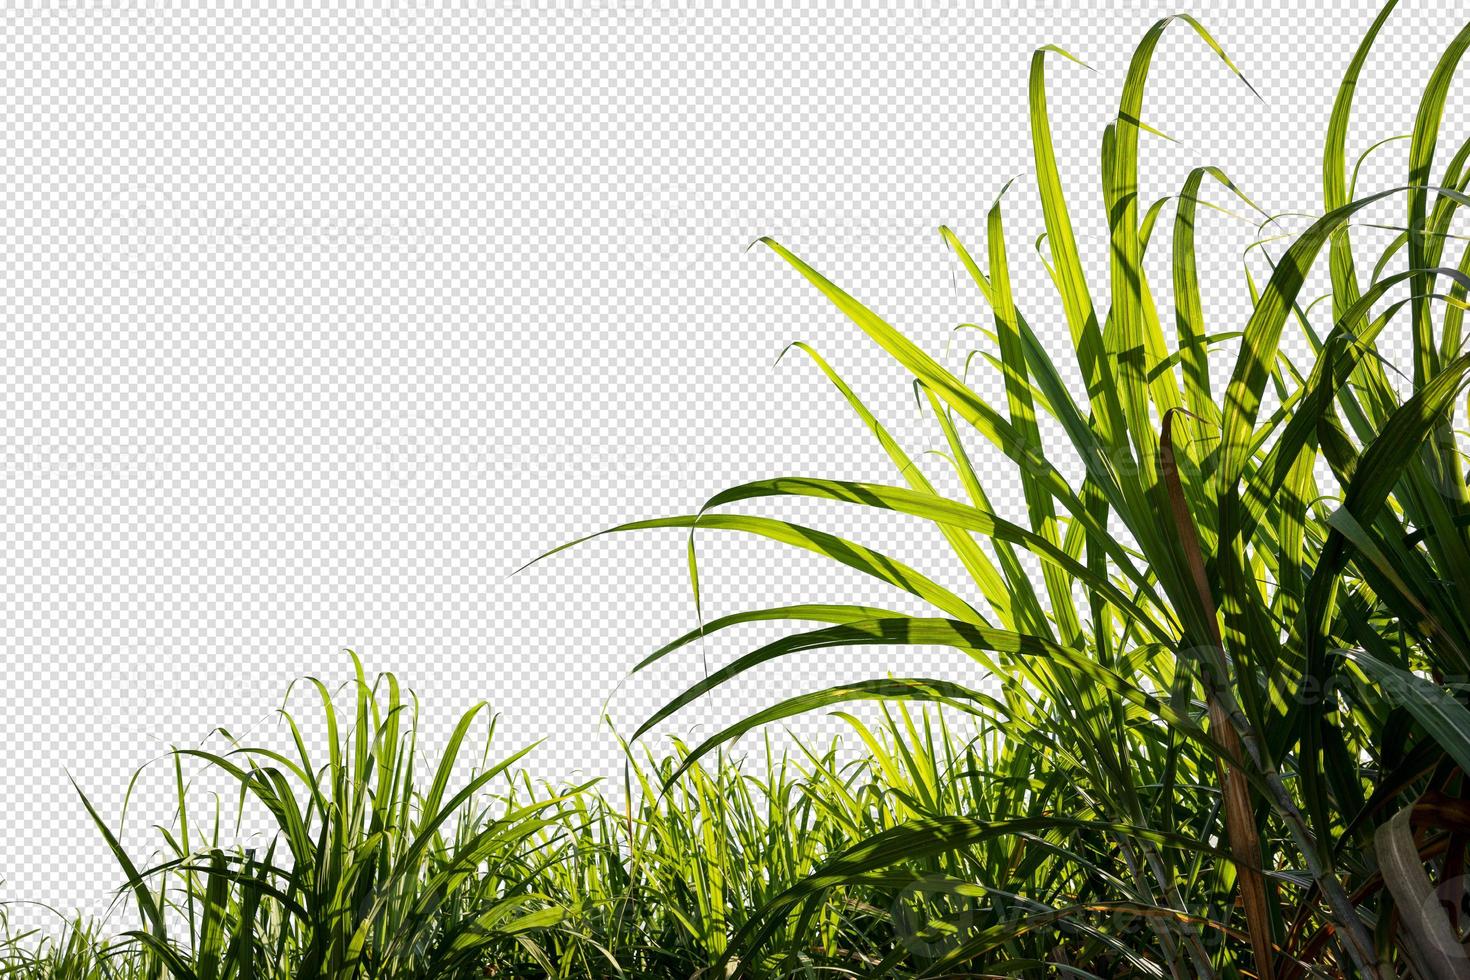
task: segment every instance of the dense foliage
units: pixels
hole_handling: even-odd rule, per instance
[[[1470,671],[1470,497],[1455,428],[1470,362],[1462,336],[1470,250],[1454,229],[1470,183],[1470,144],[1438,145],[1452,78],[1470,43],[1470,24],[1449,38],[1413,118],[1404,185],[1361,195],[1345,152],[1353,95],[1388,4],[1348,65],[1324,139],[1322,215],[1277,248],[1245,323],[1207,332],[1197,270],[1196,222],[1208,184],[1254,208],[1219,169],[1197,168],[1174,197],[1145,206],[1138,198],[1139,145],[1149,62],[1170,24],[1196,33],[1235,71],[1206,30],[1187,16],[1160,21],[1137,47],[1103,145],[1101,173],[1111,234],[1107,282],[1087,282],[1053,151],[1045,76],[1067,53],[1043,48],[1030,63],[1031,138],[1046,233],[1039,250],[1058,293],[1085,392],[1071,390],[1014,300],[1001,202],[989,210],[983,251],[941,232],[990,314],[983,360],[999,373],[1005,403],[995,404],[781,244],[767,244],[910,373],[931,410],[962,498],[947,498],[826,362],[807,350],[895,463],[895,485],[796,477],[762,480],[721,492],[696,513],[623,526],[733,529],[820,553],[926,602],[930,616],[814,601],[722,617],[656,651],[639,670],[737,622],[785,621],[794,632],[736,659],[669,701],[634,737],[747,670],[802,650],[890,646],[894,664],[923,664],[923,646],[963,650],[999,682],[996,695],[926,676],[893,676],[794,696],[666,758],[629,751],[629,808],[620,811],[590,787],[544,787],[514,773],[515,755],[449,789],[471,716],[426,786],[415,781],[412,714],[391,677],[356,684],[351,725],[341,734],[325,689],[333,752],[326,761],[250,748],[204,758],[272,814],[280,830],[263,854],[214,846],[181,805],[166,864],[139,869],[117,848],[141,925],[125,936],[103,937],[81,923],[53,942],[16,939],[3,954],[22,976],[687,976],[1467,977],[1470,964],[1462,939],[1470,906],[1470,718],[1461,683]],[[796,495],[908,515],[937,525],[971,580],[967,596],[854,540],[729,508],[744,501]],[[864,754],[845,764],[831,747],[768,755],[753,774],[715,750],[763,724],[856,701],[879,702],[885,723],[872,729],[848,714]],[[975,448],[1008,461],[1025,497],[1025,521],[1006,520],[992,507]],[[1354,249],[1353,222],[1388,201],[1404,216],[1368,265]],[[1145,254],[1171,238],[1171,288],[1160,292],[1145,273]],[[1313,356],[1304,370],[1284,356],[1290,328]],[[1313,270],[1326,268],[1328,295],[1306,295]],[[1409,339],[1398,351],[1378,346],[1393,327]]]

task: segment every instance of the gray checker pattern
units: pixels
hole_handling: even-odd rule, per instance
[[[13,4],[0,11],[0,795],[0,896],[99,911],[120,879],[67,778],[115,821],[130,771],[175,745],[210,744],[215,725],[284,746],[273,711],[296,676],[346,680],[348,646],[419,692],[430,744],[481,697],[504,716],[498,738],[506,749],[545,735],[533,765],[546,778],[617,773],[618,751],[598,712],[637,658],[695,623],[678,530],[607,537],[513,575],[518,566],[568,539],[633,518],[688,512],[725,485],[784,473],[894,481],[888,461],[821,374],[799,353],[772,364],[787,342],[805,340],[827,357],[913,452],[941,444],[899,371],[774,255],[748,243],[770,233],[955,366],[973,339],[950,329],[983,313],[934,230],[945,222],[982,253],[984,212],[1009,177],[1006,213],[1019,302],[1055,351],[1068,339],[1032,244],[1041,228],[1026,137],[1025,72],[1035,46],[1061,43],[1095,70],[1053,61],[1050,93],[1057,140],[1093,282],[1102,288],[1106,255],[1095,160],[1133,43],[1173,3],[866,4]],[[1145,119],[1180,142],[1144,139],[1145,197],[1175,192],[1193,164],[1218,162],[1268,211],[1319,209],[1319,146],[1336,81],[1377,4],[1211,3],[1193,5],[1265,98],[1260,103],[1181,28],[1163,41]],[[699,539],[708,614],[804,599],[918,606],[852,572],[775,545],[711,530]],[[667,729],[698,734],[785,693],[901,669],[987,682],[956,656],[916,650],[902,663],[863,650],[800,656],[712,696]],[[1445,10],[1424,0],[1397,12],[1360,91],[1353,148],[1404,130],[1444,33]],[[840,505],[776,502],[748,508],[846,533],[960,587],[961,579],[933,529]],[[780,631],[750,625],[623,684],[608,711],[625,733],[703,670]],[[1204,264],[1211,321],[1232,330],[1246,307],[1239,259],[1251,228],[1210,215],[1200,233],[1223,244]],[[173,806],[167,766],[152,766],[133,794],[124,837],[141,848]],[[1401,143],[1364,168],[1365,187],[1403,182]],[[1020,506],[1016,484],[998,469],[991,490],[1002,509]],[[832,722],[813,718],[800,731],[830,735]]]

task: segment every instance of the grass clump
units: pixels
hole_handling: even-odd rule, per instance
[[[943,442],[957,495],[945,495],[817,352],[804,348],[878,440],[899,473],[893,485],[799,476],[760,480],[720,492],[694,514],[640,521],[613,530],[671,527],[698,529],[731,529],[817,552],[927,603],[927,616],[815,601],[719,617],[656,651],[639,670],[738,622],[786,622],[793,632],[709,673],[646,720],[633,739],[743,673],[801,651],[890,646],[896,664],[923,663],[914,646],[961,650],[1000,685],[996,694],[928,676],[892,676],[800,693],[664,757],[630,747],[626,809],[589,787],[535,785],[508,755],[449,788],[473,712],[425,786],[415,781],[412,710],[390,677],[372,685],[359,673],[345,733],[323,689],[331,752],[325,760],[239,747],[227,754],[182,753],[229,777],[275,821],[265,853],[229,850],[189,822],[181,767],[179,816],[162,863],[138,868],[114,841],[141,926],[112,939],[78,928],[41,947],[12,941],[4,960],[20,976],[240,976],[1051,976],[1448,978],[1470,975],[1463,935],[1470,906],[1470,707],[1470,491],[1456,435],[1470,362],[1462,336],[1470,250],[1455,229],[1470,183],[1470,144],[1440,145],[1451,81],[1470,44],[1470,24],[1449,37],[1412,120],[1403,185],[1360,195],[1346,149],[1352,100],[1387,4],[1346,69],[1324,139],[1322,215],[1296,235],[1262,214],[1260,252],[1272,261],[1244,322],[1212,334],[1203,317],[1196,226],[1207,187],[1255,208],[1218,168],[1195,169],[1176,196],[1144,205],[1137,190],[1149,63],[1169,29],[1194,32],[1238,75],[1204,27],[1187,16],[1160,20],[1139,43],[1103,141],[1101,175],[1110,237],[1106,282],[1087,281],[1053,150],[1045,76],[1067,53],[1039,50],[1030,64],[1031,143],[1046,232],[1040,250],[1057,291],[1084,390],[1074,392],[1015,301],[1002,203],[989,209],[982,249],[940,230],[987,312],[985,355],[1005,395],[996,405],[779,242],[762,240],[910,374]],[[960,592],[854,540],[729,508],[750,500],[809,497],[930,521],[971,579]],[[844,713],[865,753],[846,763],[834,747],[766,753],[758,775],[722,754],[725,744],[768,723],[859,701],[880,706],[877,730]],[[1024,492],[1024,517],[998,514],[981,477],[1006,464]],[[1170,238],[1169,288],[1150,282],[1144,258]],[[1383,206],[1401,215],[1375,243],[1358,226]],[[1294,342],[1311,355],[1300,367],[1286,355]]]
[[[156,978],[421,977],[721,977],[732,935],[852,841],[891,830],[925,812],[972,813],[984,807],[977,735],[965,741],[940,719],[898,708],[874,726],[849,718],[871,754],[845,761],[834,743],[819,750],[797,742],[795,755],[777,753],[769,741],[756,767],[728,759],[707,767],[676,740],[669,755],[628,750],[626,799],[621,806],[586,785],[537,784],[521,765],[528,749],[499,755],[483,704],[464,714],[425,780],[418,778],[418,708],[390,673],[370,680],[357,663],[357,679],[336,697],[315,679],[306,682],[326,748],[313,748],[307,721],[289,699],[280,713],[294,749],[287,753],[230,739],[226,751],[178,750],[169,756],[179,804],[156,853],[137,861],[118,842],[121,833],[87,804],[125,875],[118,929],[74,919],[46,936],[11,930],[0,905],[0,976],[23,978]],[[774,924],[770,942],[809,971],[908,974],[913,964],[906,943],[921,952],[941,948],[945,936],[914,940],[935,910],[956,907],[955,896],[907,888],[928,874],[961,875],[979,853],[914,862],[909,876],[833,890],[828,899]],[[222,779],[233,793],[206,793]],[[913,934],[893,929],[895,911]],[[239,834],[265,826],[246,843]]]

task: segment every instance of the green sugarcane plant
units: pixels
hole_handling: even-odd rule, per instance
[[[557,923],[561,913],[527,884],[535,848],[526,846],[553,825],[559,807],[586,787],[573,787],[552,795],[501,794],[492,807],[484,792],[530,751],[529,747],[497,761],[481,760],[465,783],[451,793],[451,783],[483,704],[466,711],[452,733],[426,787],[417,781],[417,703],[404,697],[392,674],[370,683],[355,655],[356,678],[350,692],[351,729],[341,732],[338,703],[319,680],[307,680],[320,699],[328,756],[315,758],[292,710],[280,711],[295,750],[293,755],[232,740],[227,753],[184,748],[171,753],[178,796],[177,824],[162,831],[166,854],[149,866],[139,867],[84,795],[83,801],[118,860],[136,905],[138,927],[125,933],[126,951],[139,962],[126,976],[224,980],[231,977],[451,976],[480,965],[488,949]],[[221,845],[221,814],[203,826],[191,819],[184,765],[193,760],[236,784],[238,828],[248,803],[263,809],[274,829],[263,849]],[[485,735],[487,752],[495,728],[492,720]]]
[[[1140,206],[1138,172],[1143,93],[1154,51],[1172,23],[1196,32],[1236,77],[1240,74],[1202,25],[1186,15],[1157,22],[1134,51],[1115,120],[1105,128],[1101,168],[1111,243],[1105,293],[1085,277],[1053,148],[1046,94],[1047,67],[1067,52],[1045,47],[1032,58],[1029,97],[1035,172],[1047,231],[1039,250],[1058,293],[1086,392],[1071,392],[1014,300],[1000,199],[988,213],[983,267],[948,228],[940,231],[987,309],[1006,402],[998,407],[778,241],[761,239],[909,372],[932,408],[967,500],[943,497],[827,362],[803,346],[891,457],[904,486],[793,477],[759,480],[716,494],[697,513],[614,528],[686,527],[697,602],[696,530],[730,529],[804,548],[856,568],[935,607],[929,618],[843,605],[792,605],[720,618],[658,652],[642,668],[697,638],[751,619],[821,624],[758,648],[700,680],[648,719],[638,735],[750,668],[799,651],[859,645],[946,646],[966,652],[1002,684],[1002,698],[923,676],[880,679],[802,694],[743,719],[693,749],[688,763],[762,724],[855,700],[935,702],[978,717],[1044,753],[1070,792],[1038,819],[919,818],[856,845],[766,907],[770,920],[838,884],[858,882],[904,857],[961,851],[1002,835],[1060,851],[1084,837],[1107,842],[1108,900],[1145,910],[1155,943],[1136,967],[1154,975],[1275,977],[1317,972],[1384,978],[1410,968],[1437,977],[1465,951],[1431,951],[1426,937],[1456,934],[1423,906],[1423,858],[1436,857],[1440,882],[1464,897],[1463,750],[1470,725],[1456,689],[1439,682],[1467,675],[1470,501],[1451,418],[1470,363],[1460,337],[1470,255],[1449,228],[1466,202],[1468,142],[1437,176],[1434,165],[1450,82],[1470,42],[1470,25],[1455,36],[1437,64],[1414,117],[1406,185],[1355,198],[1345,172],[1348,117],[1367,53],[1395,5],[1390,1],[1368,31],[1340,86],[1324,148],[1324,213],[1283,250],[1239,331],[1207,333],[1196,263],[1196,222],[1206,181],[1255,207],[1218,168],[1195,169],[1174,201],[1171,345],[1143,259],[1168,201]],[[723,509],[743,501],[784,495],[819,498],[922,518],[936,524],[971,577],[976,596],[960,596],[896,560],[829,533]],[[1391,198],[1407,204],[1406,220],[1364,281],[1353,263],[1353,218]],[[991,506],[967,441],[977,437],[1011,462],[1025,498],[1026,522],[1005,521]],[[1025,929],[1086,921],[1096,902],[1079,893],[1073,904],[985,934],[955,951],[941,967],[982,960]],[[1408,390],[1390,384],[1391,352],[1378,347],[1386,326],[1407,314],[1412,334]],[[1319,261],[1330,265],[1330,329],[1315,328],[1304,286]],[[1296,322],[1317,360],[1304,378],[1281,352],[1287,323]],[[748,964],[769,933],[757,922],[735,939]],[[1055,462],[1065,451],[1082,465],[1081,485],[1069,484]],[[1318,483],[1317,462],[1328,464],[1341,492],[1333,502]],[[1037,413],[1049,415],[1066,441],[1044,445]],[[1223,357],[1229,382],[1218,397],[1210,381]],[[1393,806],[1409,806],[1410,819],[1384,821]],[[1041,563],[1037,584],[1021,557]]]
[[[1000,807],[1011,789],[988,776],[1001,743],[994,732],[955,730],[943,718],[896,708],[876,724],[846,719],[865,752],[842,759],[835,742],[821,749],[795,741],[795,756],[767,741],[759,767],[728,758],[707,766],[677,742],[668,754],[629,748],[625,797],[617,802],[583,785],[553,787],[512,768],[522,752],[491,762],[493,728],[481,707],[464,714],[424,779],[416,766],[418,707],[390,674],[369,681],[354,658],[355,680],[334,697],[311,679],[300,688],[318,700],[326,754],[314,747],[304,717],[288,700],[281,713],[292,752],[229,740],[229,751],[180,750],[167,756],[179,806],[173,824],[159,828],[160,852],[141,861],[120,846],[124,828],[97,820],[126,878],[120,894],[135,906],[122,922],[67,918],[59,932],[11,929],[8,906],[0,903],[0,977],[30,980],[244,980],[248,978],[709,977],[751,918],[839,851],[921,815],[976,813]],[[1005,919],[995,894],[965,883],[979,868],[1012,862],[1008,848],[996,845],[893,868],[858,887],[832,889],[819,908],[798,910],[773,926],[769,942],[814,971],[908,977],[953,947],[959,937]],[[1019,860],[1009,882],[1017,892],[1046,861]],[[472,751],[470,732],[484,722],[484,749]],[[237,791],[209,801],[218,776]],[[249,846],[238,841],[248,827],[264,828]]]
[[[1323,142],[1321,215],[1292,235],[1214,166],[1193,169],[1176,195],[1144,205],[1138,196],[1145,87],[1154,53],[1174,28],[1201,37],[1231,76],[1241,75],[1203,26],[1185,15],[1158,22],[1135,49],[1099,160],[1109,233],[1106,281],[1087,280],[1053,146],[1046,76],[1075,58],[1054,46],[1035,52],[1027,79],[1034,174],[1046,230],[1036,251],[1056,289],[1082,389],[1073,391],[1016,299],[1002,193],[987,212],[983,247],[972,251],[947,227],[939,236],[974,288],[976,350],[952,371],[776,240],[761,239],[909,374],[943,451],[911,456],[820,352],[797,343],[895,465],[893,484],[798,476],[756,480],[719,493],[693,514],[639,521],[612,530],[684,528],[699,625],[647,655],[635,674],[740,623],[787,623],[789,634],[741,655],[670,699],[627,739],[623,793],[532,780],[521,752],[494,759],[483,705],[465,714],[436,760],[419,757],[417,703],[390,674],[370,681],[358,662],[344,695],[313,681],[327,749],[314,751],[289,700],[282,714],[289,750],[231,740],[225,751],[179,750],[169,757],[179,806],[155,856],[139,860],[83,796],[121,871],[131,915],[121,928],[74,918],[55,937],[16,930],[0,904],[0,978],[231,980],[285,977],[882,977],[1455,978],[1470,975],[1470,699],[1470,494],[1460,448],[1470,247],[1456,224],[1470,199],[1470,141],[1440,147],[1470,24],[1448,39],[1404,135],[1369,145],[1349,168],[1349,118],[1369,54],[1395,6],[1389,1],[1368,29],[1341,81]],[[712,529],[755,535],[840,562],[931,607],[923,616],[877,606],[804,601],[703,619],[695,535]],[[925,647],[961,650],[992,683],[959,683],[912,670],[787,697],[694,744],[647,745],[654,728],[746,671],[796,653],[886,646],[900,665],[923,664]],[[932,523],[969,579],[960,589],[841,535],[730,508],[782,496],[828,501]],[[1242,323],[1207,322],[1198,265],[1214,194],[1259,216],[1261,281],[1245,267],[1251,310]],[[727,754],[726,745],[759,728],[822,709],[840,718],[848,744],[765,743],[754,761]],[[1360,193],[1363,160],[1393,142],[1408,144],[1403,185]],[[997,512],[993,460],[1007,464],[1025,505],[1019,520]],[[205,777],[234,785],[234,815],[199,806]],[[230,842],[248,810],[267,819],[259,847]],[[970,365],[989,365],[1003,395],[992,403],[968,382]],[[1385,207],[1404,215],[1384,241],[1361,226]],[[1151,282],[1145,260],[1168,247],[1168,283]],[[471,731],[485,724],[485,750],[470,752]]]

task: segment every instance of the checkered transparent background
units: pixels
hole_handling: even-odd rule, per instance
[[[1006,197],[1014,274],[1032,323],[1057,352],[1067,336],[1031,245],[1040,229],[1026,133],[1025,80],[1030,51],[1048,41],[1068,47],[1096,70],[1054,62],[1050,92],[1058,146],[1094,283],[1105,283],[1096,157],[1133,43],[1170,5],[1051,3],[873,7],[760,5],[319,5],[12,5],[0,12],[0,555],[0,896],[98,911],[119,877],[66,775],[115,821],[131,771],[175,744],[200,744],[217,725],[280,745],[271,712],[295,676],[348,677],[347,646],[418,691],[430,742],[480,697],[501,713],[504,748],[545,736],[533,767],[548,778],[613,772],[619,755],[598,710],[637,658],[694,623],[678,530],[605,538],[511,576],[515,567],[567,539],[632,518],[688,512],[719,488],[785,473],[894,481],[888,462],[835,391],[801,355],[772,362],[792,339],[815,345],[914,452],[940,444],[898,369],[754,238],[771,233],[955,366],[970,343],[950,328],[983,315],[934,230],[944,222],[981,248],[984,212],[1007,178],[1023,175]],[[1259,103],[1182,28],[1162,44],[1145,120],[1181,142],[1144,139],[1145,196],[1175,192],[1191,165],[1218,162],[1267,210],[1318,210],[1320,141],[1337,81],[1376,4],[1195,3],[1194,7],[1265,98]],[[710,531],[700,541],[709,614],[800,600],[861,601],[919,610],[852,572],[771,544]],[[1450,28],[1443,5],[1404,3],[1372,59],[1357,105],[1352,151],[1410,127],[1418,93]],[[960,657],[917,649],[896,660],[862,651],[802,655],[715,695],[671,728],[700,732],[781,694],[891,670],[978,679]],[[839,505],[778,502],[748,508],[848,533],[960,588],[962,581],[933,529]],[[1251,228],[1213,215],[1201,227],[1213,328],[1237,328],[1245,298],[1239,257]],[[703,670],[699,649],[622,687],[609,710],[625,732]],[[141,846],[173,803],[168,769],[155,766],[133,795],[127,838]],[[779,631],[752,625],[702,646],[713,664]],[[1402,143],[1364,169],[1366,187],[1403,182]],[[1002,509],[1018,506],[1015,486],[999,475],[991,489]],[[1463,84],[1447,110],[1452,132],[1464,122]]]

